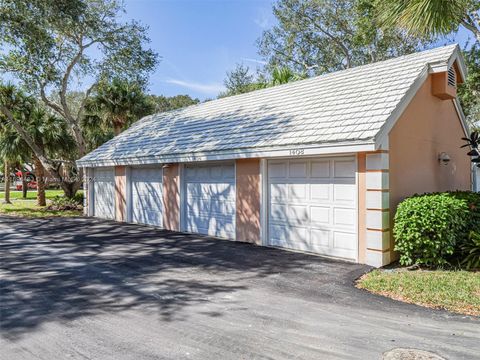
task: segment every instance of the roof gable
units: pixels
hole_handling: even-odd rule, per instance
[[[454,45],[413,54],[287,84],[230,97],[219,99],[177,110],[148,116],[140,120],[123,133],[101,146],[78,161],[79,166],[91,166],[153,162],[182,161],[192,154],[238,154],[263,150],[268,150],[298,146],[357,144],[372,144],[386,124],[395,120],[396,113],[412,94],[417,82],[431,70],[430,64],[447,64],[458,57],[458,47]]]

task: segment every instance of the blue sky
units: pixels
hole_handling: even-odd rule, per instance
[[[126,0],[126,18],[138,20],[149,27],[149,35],[151,39],[151,47],[163,57],[155,73],[151,76],[150,91],[155,94],[163,94],[169,96],[180,94],[186,94],[203,99],[216,97],[222,89],[226,71],[233,69],[236,63],[242,62],[255,69],[259,64],[254,61],[260,60],[255,43],[265,29],[271,27],[275,20],[271,12],[272,1],[267,0],[144,0]]]
[[[263,30],[270,28],[276,22],[272,12],[272,0],[125,0],[126,10],[125,19],[136,19],[149,27],[150,45],[163,58],[155,72],[151,77],[150,90],[152,94],[171,96],[179,94],[185,94],[202,99],[215,98],[222,89],[226,71],[233,69],[236,63],[242,62],[254,69],[258,66],[261,58],[257,53],[256,41],[261,35]],[[462,28],[459,33],[438,42],[438,46],[456,41],[462,43],[466,42],[467,34]]]

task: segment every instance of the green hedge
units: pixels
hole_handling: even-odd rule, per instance
[[[453,263],[451,262],[465,263],[464,259],[467,255],[466,251],[468,247],[471,255],[472,237],[476,237],[475,233],[480,231],[480,193],[457,191],[453,192],[416,195],[406,199],[399,204],[395,217],[393,230],[396,241],[395,250],[400,253],[400,264],[405,265],[418,264],[437,267]],[[467,265],[477,263],[470,260]]]

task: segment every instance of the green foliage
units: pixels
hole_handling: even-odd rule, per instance
[[[73,161],[75,145],[74,140],[70,134],[66,122],[48,112],[32,97],[27,96],[24,92],[9,84],[5,85],[0,83],[0,103],[6,104],[12,111],[14,117],[30,137],[35,145],[42,149],[46,154],[55,158],[61,158]],[[33,153],[30,147],[18,132],[0,112],[0,157],[11,159],[18,159],[21,161],[27,161],[31,160]]]
[[[148,95],[149,100],[153,105],[154,111],[155,113],[164,112],[181,108],[197,104],[201,101],[197,98],[192,98],[188,95],[178,95],[170,97],[152,95]]]
[[[51,203],[44,209],[47,211],[66,211],[77,210],[79,211],[83,209],[83,194],[76,194],[74,197],[70,198],[63,196],[57,196],[51,200]]]
[[[141,85],[137,82],[124,80],[120,78],[113,78],[112,80],[100,82],[93,97],[87,101],[83,127],[89,129],[102,129],[106,131],[113,129],[114,133],[117,135],[135,121],[144,116],[153,113],[154,110],[152,104],[148,99]]]
[[[480,231],[480,193],[476,192],[468,191],[455,191],[453,192],[449,192],[448,194],[458,199],[466,201],[467,206],[469,211],[469,215],[465,223],[465,234],[467,234],[471,231]]]
[[[268,62],[267,67],[271,71],[276,67],[287,67],[298,73],[304,73],[308,75],[317,75],[377,61],[414,52],[423,46],[428,39],[407,36],[402,32],[395,29],[381,30],[378,24],[376,10],[371,0],[279,0],[272,8],[278,24],[263,33],[258,42],[259,52]]]
[[[458,30],[459,26],[462,25],[476,36],[477,40],[480,40],[480,18],[478,14],[480,10],[480,2],[476,0],[405,0],[401,1],[395,0],[375,0],[378,7],[379,17],[384,27],[388,29],[396,26],[401,28],[412,34],[423,36],[437,35],[445,35]]]
[[[44,85],[63,86],[64,76],[70,65],[75,76],[79,79],[86,75],[99,79],[114,76],[146,82],[146,75],[155,67],[157,55],[144,47],[148,40],[145,27],[136,22],[123,23],[119,18],[124,9],[121,1],[113,0],[63,0],[59,1],[39,0],[27,1],[3,0],[0,15],[0,38],[8,50],[0,55],[0,69],[11,72],[32,89],[40,90]],[[88,49],[96,48],[94,59]]]
[[[465,267],[465,268],[469,270],[480,269],[480,233],[472,231],[469,236],[468,239],[460,244],[460,249],[462,256],[461,265]]]
[[[468,122],[471,127],[475,129],[475,123],[480,128],[480,43],[476,43],[468,50],[464,50],[463,54],[467,68],[467,77],[464,83],[458,87],[458,96],[461,102],[463,110],[466,116]]]
[[[458,237],[463,235],[465,231],[465,225],[468,221],[469,214],[468,201],[446,193],[426,194],[405,199],[398,206],[394,221],[394,234],[396,241],[395,250],[400,252],[400,263],[404,265],[421,264],[429,266],[442,266],[448,263],[447,258],[454,254]]]
[[[237,64],[236,68],[232,72],[227,72],[227,76],[224,82],[225,87],[228,88],[226,92],[220,94],[219,97],[222,97],[247,93],[256,90],[283,84],[307,78],[306,73],[297,73],[291,69],[285,66],[277,66],[273,68],[270,74],[252,74],[249,67],[242,64]]]
[[[158,55],[148,48],[147,28],[135,21],[123,22],[124,2],[117,0],[34,0],[30,1],[2,0],[0,10],[0,73],[7,73],[34,96],[41,99],[45,106],[59,117],[58,127],[64,122],[76,145],[72,155],[76,158],[85,155],[88,150],[89,139],[81,123],[86,105],[95,89],[105,79],[119,78],[125,81],[132,81],[143,85],[147,83],[148,75],[156,67]],[[0,110],[14,126],[46,169],[55,177],[63,177],[55,160],[33,144],[27,137],[28,132],[10,116],[11,108],[0,105]],[[68,196],[73,196],[80,186],[81,182],[74,161],[61,168],[70,175],[60,184]],[[84,97],[74,102],[68,100],[69,92],[72,88],[85,90],[77,93]]]
[[[224,84],[226,88],[225,92],[219,95],[219,97],[222,97],[246,93],[262,88],[263,88],[267,85],[261,82],[256,78],[255,74],[252,74],[249,67],[243,64],[237,64],[235,68],[231,71],[227,72]]]

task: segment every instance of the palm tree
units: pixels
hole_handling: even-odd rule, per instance
[[[287,67],[275,67],[272,72],[271,77],[271,86],[279,85],[288,83],[294,81],[305,79],[307,77],[306,74],[300,74],[295,72],[291,69]]]
[[[117,135],[133,122],[144,116],[153,113],[153,108],[152,104],[148,99],[141,86],[137,83],[116,78],[109,82],[104,82],[99,85],[96,91],[96,94],[86,106],[85,125],[101,126],[105,130],[113,129],[114,135]]]
[[[445,35],[457,30],[460,25],[464,26],[468,30],[472,32],[477,40],[480,41],[480,2],[477,0],[377,0],[376,2],[380,20],[386,27],[398,27],[402,28],[411,34],[423,36],[432,36]]]
[[[18,100],[16,107],[16,116],[36,145],[46,153],[53,157],[69,158],[73,156],[74,141],[72,136],[68,133],[66,124],[59,119],[49,114],[42,108],[37,105],[34,99],[28,97],[12,85],[0,85],[0,92],[4,93],[15,92]],[[28,145],[14,128],[5,119],[0,117],[1,126],[0,137],[0,155],[10,163],[15,159],[22,163],[27,159],[33,159],[37,182],[37,204],[40,206],[46,206],[45,191],[45,170],[42,163],[33,153]]]

